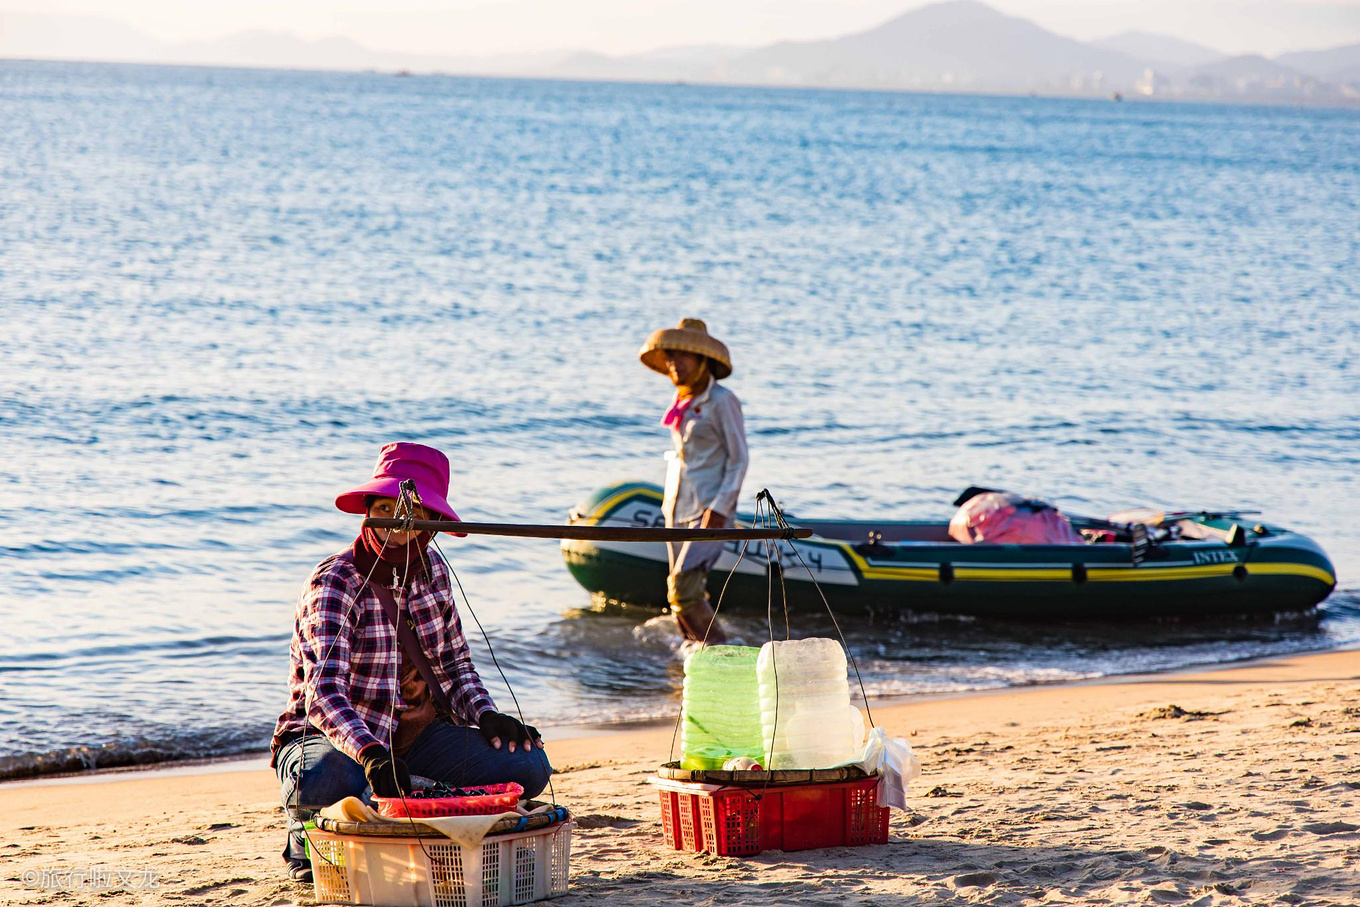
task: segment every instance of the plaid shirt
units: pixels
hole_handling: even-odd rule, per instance
[[[305,585],[297,605],[290,655],[289,704],[276,723],[271,749],[276,754],[284,735],[303,731],[309,722],[344,753],[357,761],[360,750],[376,742],[389,747],[399,711],[407,706],[399,692],[399,651],[395,628],[386,616],[376,594],[367,588],[358,596],[364,580],[353,563],[336,554],[320,563]],[[401,612],[414,618],[418,638],[458,720],[472,726],[484,712],[496,709],[472,662],[454,602],[447,565],[435,551],[428,551],[429,575],[421,569],[404,591],[394,590]]]

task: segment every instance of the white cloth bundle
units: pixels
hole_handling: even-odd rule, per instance
[[[878,805],[896,808],[906,810],[905,791],[906,785],[921,774],[920,763],[914,755],[908,742],[902,738],[889,738],[881,727],[876,727],[869,734],[865,746],[863,759],[859,764],[867,773],[880,775],[877,799]]]

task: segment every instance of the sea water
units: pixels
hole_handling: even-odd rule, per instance
[[[1337,565],[1341,586],[1317,616],[1179,625],[1024,625],[914,617],[840,620],[869,695],[965,690],[1203,664],[1359,642],[1357,476],[1360,471],[1360,114],[1341,110],[127,66],[0,62],[0,775],[66,765],[259,751],[284,701],[295,597],[313,565],[351,540],[356,521],[333,510],[334,494],[367,477],[379,445],[398,438],[437,445],[451,457],[455,506],[466,519],[557,522],[591,489],[622,478],[661,479],[669,385],[637,363],[636,349],[650,331],[696,315],[731,347],[753,455],[742,506],[764,485],[803,517],[947,518],[956,492],[974,483],[1038,494],[1083,514],[1137,505],[1255,509],[1320,541]],[[550,542],[479,537],[441,541],[467,592],[474,656],[501,707],[513,707],[472,616],[478,617],[528,719],[540,727],[676,716],[681,666],[671,636],[650,632],[646,610],[593,608]],[[768,638],[762,609],[726,607],[733,638],[757,646]],[[834,636],[826,618],[809,617],[796,635]]]

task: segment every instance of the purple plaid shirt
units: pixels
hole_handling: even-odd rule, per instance
[[[357,761],[361,749],[376,742],[389,747],[398,711],[406,705],[398,690],[399,654],[395,628],[387,618],[375,593],[366,588],[359,597],[364,578],[340,553],[321,562],[306,583],[298,602],[290,654],[289,704],[276,723],[271,749],[276,754],[283,737],[311,725],[321,731],[336,747]],[[393,590],[403,615],[413,617],[416,634],[458,720],[473,726],[484,712],[496,709],[472,662],[454,602],[448,567],[436,551],[428,551],[429,576],[421,569],[404,591]]]

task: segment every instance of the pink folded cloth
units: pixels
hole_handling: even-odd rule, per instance
[[[1068,518],[1048,503],[1005,492],[986,492],[972,497],[961,506],[950,521],[949,534],[954,540],[964,544],[979,543],[1057,545],[1082,545],[1086,542],[1072,526]]]
[[[672,404],[663,417],[661,424],[668,427],[675,427],[677,431],[684,414],[693,402],[694,396],[681,397],[678,393]]]

